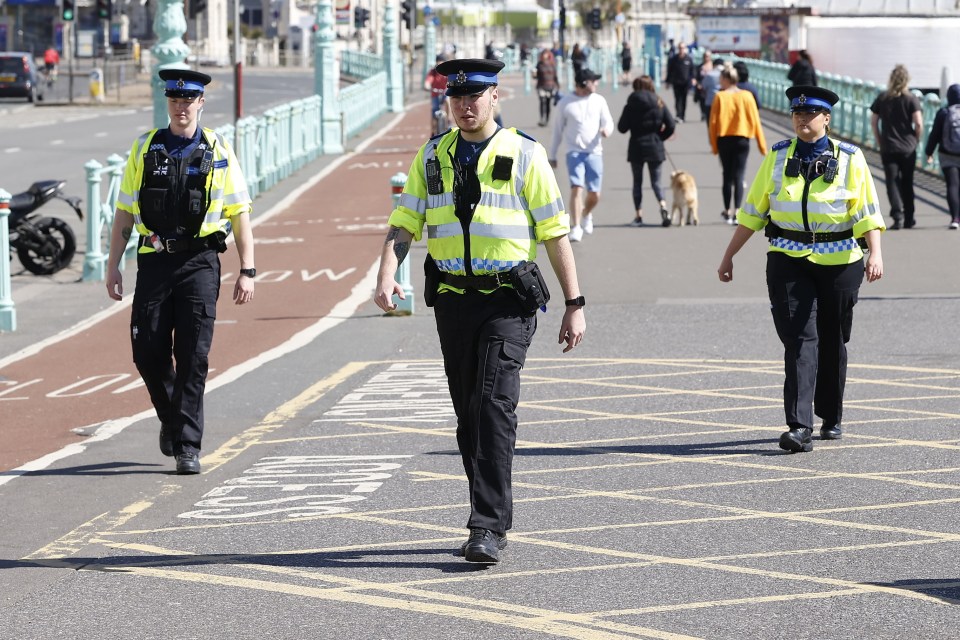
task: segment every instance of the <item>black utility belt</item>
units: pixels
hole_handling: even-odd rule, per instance
[[[809,244],[842,241],[853,237],[853,233],[852,229],[835,232],[804,231],[789,229],[784,229],[771,223],[766,226],[765,231],[765,235],[769,238],[776,238],[781,237],[793,241]]]
[[[179,253],[190,252],[195,253],[209,249],[219,250],[219,243],[216,237],[216,234],[202,237],[172,237],[164,238],[156,234],[152,234],[149,236],[140,236],[139,246],[152,248],[159,253],[163,252],[172,253]]]
[[[550,298],[548,288],[536,263],[524,261],[508,271],[476,276],[458,275],[440,271],[432,257],[428,254],[424,263],[426,279],[424,302],[428,307],[432,307],[436,299],[439,285],[444,284],[461,289],[480,290],[494,290],[504,285],[510,284],[522,308],[531,313],[539,309],[546,311],[546,305]]]
[[[440,277],[440,282],[447,285],[461,289],[486,290],[492,290],[504,285],[511,284],[510,271],[478,276],[457,275],[445,272],[441,272]]]

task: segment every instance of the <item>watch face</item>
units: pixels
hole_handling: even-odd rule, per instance
[[[256,276],[256,270],[255,268],[252,268],[248,269],[241,269],[240,272],[241,274],[252,278]]]

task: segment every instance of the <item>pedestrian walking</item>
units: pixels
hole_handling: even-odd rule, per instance
[[[566,145],[566,164],[571,187],[570,208],[571,222],[570,241],[579,242],[585,234],[593,233],[593,221],[592,214],[600,199],[603,173],[602,139],[609,136],[614,130],[613,120],[606,99],[597,92],[597,84],[602,75],[585,68],[577,78],[575,92],[564,97],[558,104],[549,154],[551,167],[557,167],[557,152],[562,142]]]
[[[738,61],[734,63],[734,68],[737,72],[738,78],[737,86],[741,89],[748,91],[752,94],[759,110],[761,108],[761,104],[757,87],[751,82],[749,80],[749,69],[744,61]]]
[[[785,377],[783,393],[787,431],[780,436],[779,448],[792,452],[811,452],[814,415],[822,417],[821,440],[842,438],[841,424],[847,364],[846,344],[851,336],[853,310],[864,275],[870,283],[884,276],[880,234],[885,228],[877,200],[874,181],[861,149],[828,137],[830,114],[839,97],[829,90],[812,86],[794,86],[787,90],[796,137],[776,143],[762,163],[737,218],[739,223],[717,270],[721,283],[733,280],[733,258],[755,232],[763,229],[769,240],[766,271],[768,292],[775,328],[784,347]],[[861,238],[869,249],[865,265]]]
[[[724,63],[720,57],[712,61],[710,69],[705,72],[701,81],[700,93],[701,115],[702,121],[706,122],[709,130],[709,117],[713,102],[717,92],[721,90],[720,81],[720,73]]]
[[[545,49],[540,52],[535,71],[536,84],[539,101],[539,126],[545,126],[549,123],[550,112],[558,91],[557,71],[554,53],[550,49]]]
[[[457,419],[457,441],[468,482],[470,535],[460,550],[468,562],[498,563],[513,517],[511,482],[520,388],[519,374],[537,326],[536,309],[546,304],[545,287],[534,262],[538,241],[543,243],[566,300],[559,336],[566,354],[580,343],[585,332],[584,299],[579,289],[573,252],[567,239],[569,228],[558,185],[542,145],[515,129],[497,128],[490,115],[498,99],[497,74],[504,64],[482,60],[450,60],[438,68],[448,76],[448,91],[457,128],[422,145],[410,168],[404,190],[388,221],[390,226],[382,252],[374,301],[384,312],[395,308],[392,296],[405,297],[394,272],[407,255],[411,241],[421,238],[425,224],[429,229],[425,302],[434,308],[446,376]]]
[[[794,86],[814,86],[818,85],[816,72],[812,58],[807,50],[799,50],[798,57],[789,70],[787,76]]]
[[[635,216],[632,224],[639,226],[643,224],[642,200],[643,170],[646,164],[649,174],[651,187],[658,202],[662,226],[669,226],[669,215],[661,186],[661,166],[665,159],[664,141],[674,133],[675,123],[672,115],[656,92],[654,82],[650,76],[644,75],[634,80],[633,87],[634,91],[628,98],[618,122],[618,130],[622,133],[629,133],[628,160],[631,166],[633,177],[632,193],[635,212]]]
[[[132,307],[131,338],[134,363],[142,377],[161,424],[159,442],[162,454],[175,457],[178,474],[197,474],[201,470],[199,458],[204,427],[203,399],[221,278],[220,253],[226,250],[226,237],[232,230],[240,261],[239,275],[232,291],[236,305],[253,301],[255,275],[253,234],[249,219],[252,204],[239,163],[229,142],[213,130],[199,127],[199,117],[205,101],[205,87],[212,79],[206,74],[184,69],[164,69],[158,75],[164,84],[170,122],[167,128],[151,130],[134,141],[123,175],[112,230],[106,282],[109,297],[120,301],[124,292],[119,264],[134,228],[139,234],[136,282]]]
[[[585,50],[581,47],[579,43],[575,43],[570,54],[570,61],[573,65],[574,73],[575,77],[579,76],[582,71],[586,66],[587,56]]]
[[[766,143],[755,100],[749,92],[737,87],[737,71],[728,63],[719,72],[720,89],[712,102],[709,123],[709,134],[711,147],[714,154],[719,156],[722,168],[722,193],[724,209],[721,215],[730,224],[736,224],[736,212],[742,203],[747,159],[749,155],[750,139],[756,139],[761,155],[766,155]]]
[[[938,159],[946,181],[946,196],[951,219],[948,229],[955,230],[960,229],[960,84],[953,84],[947,90],[947,105],[937,112],[927,140],[925,151],[927,165],[933,163],[933,153],[939,148]]]
[[[896,65],[890,76],[887,89],[876,98],[871,106],[871,124],[875,138],[879,143],[892,222],[891,229],[910,228],[915,227],[915,200],[913,180],[917,154],[916,150],[923,132],[922,109],[919,99],[910,92],[908,85],[910,77],[904,65]]]
[[[428,73],[424,81],[424,89],[431,92],[431,136],[436,135],[447,129],[449,121],[449,109],[445,95],[447,78],[438,72],[435,65]],[[446,54],[438,54],[435,59],[437,65],[447,59]]]
[[[620,55],[621,59],[621,69],[622,73],[621,80],[625,85],[630,79],[632,68],[632,50],[628,41],[624,41]]]
[[[680,122],[684,122],[686,115],[687,97],[689,92],[695,85],[695,76],[693,62],[687,52],[687,46],[683,43],[679,43],[677,50],[677,54],[668,59],[666,83],[672,86],[674,91],[676,119]]]
[[[707,121],[709,113],[709,107],[705,106],[703,98],[705,89],[704,84],[704,79],[714,68],[711,51],[705,49],[702,54],[702,59],[701,63],[697,68],[695,76],[695,85],[693,93],[693,102],[700,105],[701,113],[701,121]],[[717,89],[715,85],[714,91]]]

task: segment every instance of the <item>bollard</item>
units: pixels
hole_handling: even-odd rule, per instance
[[[87,241],[87,248],[84,257],[82,280],[86,281],[91,280],[103,281],[105,277],[105,262],[106,258],[102,251],[101,234],[107,222],[102,212],[100,192],[102,164],[92,159],[83,166],[86,172],[87,194],[87,217],[86,221]]]
[[[395,276],[397,281],[401,285],[406,299],[397,301],[397,308],[385,314],[390,316],[413,315],[415,308],[414,289],[411,283],[410,264],[409,254],[399,265]],[[407,178],[406,174],[401,172],[394,175],[390,180],[393,206],[396,207],[402,193]]]
[[[9,205],[11,194],[0,188],[0,331],[16,331],[16,311],[11,293],[10,262],[8,258],[10,249],[9,238]]]
[[[531,66],[530,59],[529,57],[523,64],[521,70],[523,74],[524,80],[524,94],[529,95],[531,91],[531,81],[532,71]]]
[[[94,68],[90,73],[89,87],[91,100],[102,103],[104,100],[104,84],[103,71],[99,68]]]

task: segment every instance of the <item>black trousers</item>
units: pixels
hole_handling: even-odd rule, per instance
[[[203,432],[203,398],[208,370],[208,356],[212,342],[220,284],[220,260],[217,251],[209,249],[196,253],[179,253],[139,254],[137,279],[131,319],[131,338],[134,363],[144,381],[160,422],[172,430],[175,454],[200,452]]]
[[[647,165],[651,183],[651,187],[658,202],[665,200],[661,188],[661,170],[662,162],[647,161],[630,162],[633,178],[632,195],[635,209],[641,209],[642,205],[643,169],[645,163]]]
[[[688,93],[690,89],[690,83],[688,81],[683,83],[677,83],[673,84],[673,90],[675,98],[675,105],[676,117],[681,120],[685,120],[686,118],[685,114],[686,110]]]
[[[772,313],[777,333],[784,346],[785,377],[784,388],[784,404],[786,423],[789,427],[813,427],[814,413],[830,426],[841,423],[847,364],[846,344],[850,339],[853,314],[864,272],[863,260],[848,265],[830,266],[817,265],[803,258],[793,258],[781,252],[769,252],[767,262],[767,281]]]
[[[722,168],[722,196],[725,210],[729,210],[732,196],[734,209],[740,209],[743,197],[743,186],[751,138],[740,136],[720,136],[717,140],[718,153]]]
[[[501,289],[489,295],[469,291],[465,294],[443,293],[439,295],[434,308],[449,389],[457,417],[457,440],[468,482],[471,511],[467,526],[483,528],[502,534],[512,527],[512,465],[516,440],[517,418],[515,413],[520,393],[520,372],[537,326],[536,315],[523,312],[512,290]]]
[[[916,151],[903,154],[880,154],[884,170],[887,194],[890,205],[890,215],[894,220],[903,221],[909,226],[913,226],[915,211],[914,176],[916,157]]]

